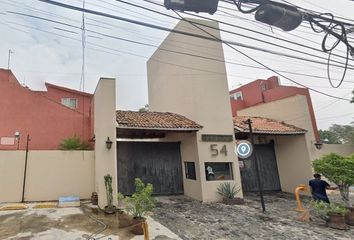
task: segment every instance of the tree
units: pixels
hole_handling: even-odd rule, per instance
[[[335,133],[331,131],[327,130],[319,130],[319,133],[321,141],[328,144],[340,144],[342,143],[339,136]]]
[[[354,144],[354,123],[351,123],[351,125],[343,125],[333,124],[329,129],[330,132],[332,132],[339,137],[340,141],[344,144]]]
[[[349,187],[354,184],[354,155],[349,157],[345,157],[338,155],[334,153],[331,153],[313,161],[312,164],[315,172],[321,174],[325,177],[330,181],[336,184],[339,188],[342,199],[346,206],[350,207],[351,205],[349,197]]]
[[[83,141],[81,141],[79,137],[75,136],[74,136],[62,140],[62,141],[59,145],[59,150],[90,150],[91,148],[89,144]]]

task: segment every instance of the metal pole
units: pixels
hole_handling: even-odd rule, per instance
[[[257,179],[258,187],[263,213],[266,211],[265,206],[263,195],[263,188],[261,182],[259,170],[258,163],[255,146],[254,141],[254,137],[252,127],[252,123],[251,119],[249,119],[245,122],[248,124],[250,136],[252,147],[253,145],[253,155],[255,167]]]
[[[23,183],[22,198],[21,202],[24,202],[25,187],[26,183],[27,166],[28,156],[28,150],[30,138],[28,133],[27,135],[26,150],[25,159],[24,174],[23,179]]]
[[[10,69],[10,57],[12,52],[11,49],[9,49],[8,54],[8,65],[7,69]]]

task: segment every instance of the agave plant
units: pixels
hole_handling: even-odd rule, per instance
[[[224,198],[232,199],[236,197],[234,196],[242,189],[237,189],[235,185],[231,185],[231,183],[227,182],[220,184],[217,189],[218,194],[222,196]]]

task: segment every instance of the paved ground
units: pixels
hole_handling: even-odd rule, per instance
[[[343,231],[327,228],[322,220],[316,219],[309,223],[304,223],[297,220],[299,213],[293,210],[297,207],[293,195],[289,194],[280,193],[265,196],[267,210],[266,214],[261,213],[259,198],[254,195],[246,196],[246,204],[242,206],[238,205],[230,206],[219,203],[206,204],[191,200],[185,197],[166,197],[160,198],[158,206],[154,212],[154,218],[185,240],[201,239],[206,240],[211,239],[215,240],[220,239],[240,239],[244,240],[249,239],[299,240],[310,239],[326,240],[335,239],[354,239],[354,227],[347,231]]]
[[[75,208],[33,209],[30,204],[30,208],[25,210],[7,211],[0,211],[0,239],[13,240],[83,240],[88,239],[93,240],[98,239],[109,240],[123,240],[127,239],[136,240],[143,240],[143,236],[135,236],[129,232],[129,228],[126,223],[130,220],[127,215],[112,214],[114,215],[106,215],[98,211],[94,211],[90,208],[85,207]],[[150,237],[151,240],[160,240],[179,239],[178,236],[151,218],[148,218]],[[96,219],[100,221],[99,223]]]

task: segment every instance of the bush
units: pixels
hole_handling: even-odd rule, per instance
[[[59,150],[90,150],[91,148],[89,144],[83,141],[81,141],[79,137],[75,136],[71,137],[70,137],[63,140],[62,141],[59,145]]]
[[[349,196],[349,187],[354,184],[354,155],[350,157],[345,157],[332,153],[330,154],[326,155],[319,159],[314,160],[312,164],[315,172],[321,174],[325,177],[330,181],[336,184],[339,188],[341,195],[342,199],[346,206],[351,206]]]
[[[142,218],[145,216],[146,212],[151,211],[155,206],[155,201],[152,197],[153,187],[153,185],[149,183],[145,185],[141,179],[137,178],[135,178],[135,186],[136,190],[134,194],[130,197],[126,196],[124,199],[125,207],[126,211],[130,214],[135,218]],[[118,198],[122,200],[122,195],[118,193]]]
[[[232,199],[236,197],[234,196],[242,189],[236,189],[236,186],[234,185],[231,186],[231,183],[226,182],[219,185],[217,189],[218,194],[222,196],[224,198]]]
[[[311,201],[310,205],[313,209],[315,213],[315,215],[324,220],[328,220],[330,214],[338,214],[343,216],[350,211],[347,208],[341,204],[335,203],[331,203],[329,204],[325,202],[321,201]]]

